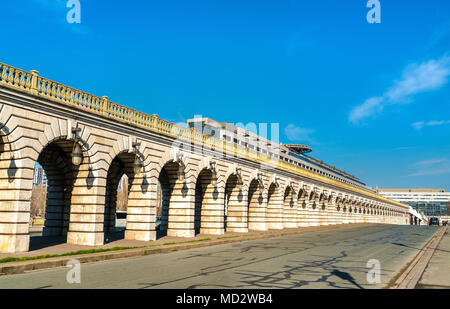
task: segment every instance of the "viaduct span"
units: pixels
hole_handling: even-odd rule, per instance
[[[366,190],[309,171],[297,166],[252,151],[246,148],[187,129],[109,101],[107,97],[98,97],[41,77],[37,71],[28,72],[0,63],[0,252],[24,252],[29,250],[29,225],[34,166],[37,162],[44,168],[48,181],[44,235],[66,235],[68,243],[92,246],[104,245],[104,234],[114,230],[117,192],[119,180],[125,173],[129,179],[129,190],[125,239],[149,241],[165,235],[191,238],[197,234],[222,234],[227,231],[244,233],[253,230],[280,229],[319,225],[361,223],[407,224],[408,206]],[[162,193],[162,220],[160,231],[155,230],[158,183]]]

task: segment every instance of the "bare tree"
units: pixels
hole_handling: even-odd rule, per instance
[[[117,210],[120,211],[125,211],[127,210],[128,198],[128,188],[129,184],[128,182],[128,178],[125,174],[121,179],[121,182],[118,189],[117,194]]]
[[[39,186],[34,186],[32,190],[31,207],[31,217],[44,217],[45,215],[46,201],[47,190],[47,186],[43,185],[37,185]]]

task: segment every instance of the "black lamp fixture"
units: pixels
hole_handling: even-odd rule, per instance
[[[218,174],[217,176],[216,162],[215,161],[211,161],[210,163],[211,173],[212,171],[212,176],[211,183],[213,187],[216,187],[217,185]]]
[[[133,167],[134,173],[135,175],[139,175],[141,172],[144,165],[142,160],[140,157],[138,149],[138,147],[142,144],[138,141],[137,141],[133,143],[133,147],[136,153],[134,162]]]
[[[82,130],[77,126],[76,128],[72,128],[72,132],[74,136],[74,146],[71,154],[72,160],[72,164],[75,166],[80,166],[82,162],[83,158],[82,150],[80,145],[78,142],[78,138],[79,140],[78,133]]]

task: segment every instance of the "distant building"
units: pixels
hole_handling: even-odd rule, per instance
[[[448,192],[444,189],[377,189],[375,190],[381,195],[396,201],[409,205],[418,212],[422,211],[428,217],[436,217],[449,215],[450,201],[450,192]]]
[[[47,178],[45,172],[43,168],[38,166],[35,166],[34,173],[33,184],[37,186],[38,185],[47,185]]]

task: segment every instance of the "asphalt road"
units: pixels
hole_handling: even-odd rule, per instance
[[[0,277],[0,288],[154,288],[161,289],[210,288],[214,289],[229,288],[245,289],[250,288],[277,288],[281,289],[300,288],[336,288],[355,289],[378,288],[384,287],[395,274],[406,265],[434,234],[439,227],[417,226],[379,226],[357,227],[297,235],[201,248],[165,254],[81,265],[81,284],[68,284],[66,278],[69,268],[61,268],[18,275]],[[380,262],[380,283],[376,284],[367,282],[367,261],[375,259]]]

